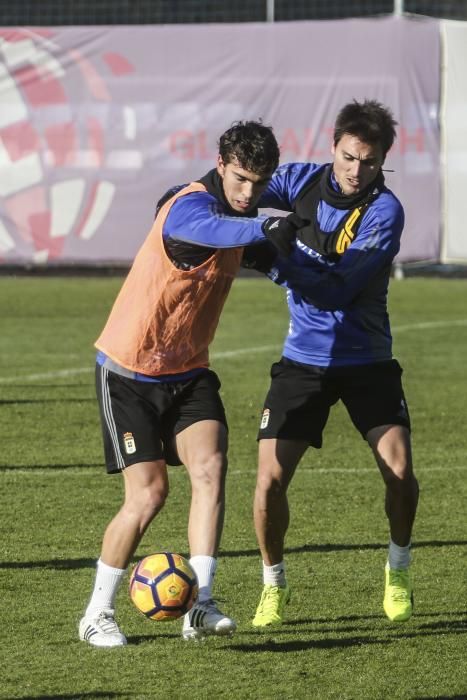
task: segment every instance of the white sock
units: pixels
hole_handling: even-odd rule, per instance
[[[201,602],[208,600],[212,598],[212,587],[217,565],[217,560],[211,556],[203,555],[197,555],[189,559],[190,563],[197,576],[199,588],[198,599]]]
[[[401,547],[396,544],[391,540],[390,540],[388,556],[388,561],[390,569],[404,569],[409,567],[411,559],[410,548],[410,544],[406,546]]]
[[[109,609],[114,610],[115,598],[123,577],[126,573],[126,569],[119,569],[107,565],[99,559],[97,563],[95,580],[93,592],[85,614],[87,615],[99,612],[104,609]]]
[[[285,587],[286,585],[285,565],[284,561],[277,564],[271,566],[267,566],[263,560],[263,580],[264,584],[268,584],[276,586]]]

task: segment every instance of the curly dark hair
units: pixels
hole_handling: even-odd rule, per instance
[[[233,123],[231,127],[221,135],[218,145],[220,154],[224,163],[227,164],[236,159],[240,167],[262,176],[270,175],[278,167],[280,155],[278,143],[273,133],[272,127],[264,125],[261,121],[238,121]]]
[[[356,136],[364,142],[372,145],[381,144],[384,157],[393,144],[396,136],[395,126],[397,125],[392,113],[388,108],[375,100],[364,100],[361,104],[355,100],[343,107],[337,116],[334,128],[334,146],[338,143],[344,134]]]

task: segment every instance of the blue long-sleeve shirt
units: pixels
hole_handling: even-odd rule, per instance
[[[225,206],[215,197],[207,192],[194,192],[177,200],[171,208],[165,221],[163,233],[164,239],[171,238],[185,243],[214,248],[221,248],[240,247],[264,241],[265,237],[261,227],[267,216],[260,216],[253,218],[229,215]]]
[[[284,344],[283,355],[298,362],[321,366],[342,366],[371,363],[392,358],[392,341],[387,306],[387,295],[392,261],[399,249],[404,220],[403,209],[399,201],[389,189],[384,188],[378,197],[372,201],[363,214],[357,237],[336,263],[298,241],[290,258],[277,260],[269,275],[273,281],[286,287],[290,318],[289,330]],[[260,201],[260,205],[293,212],[296,197],[321,165],[293,163],[279,167]],[[339,210],[321,200],[317,212],[318,221],[322,232],[333,232],[348,214],[349,210]]]

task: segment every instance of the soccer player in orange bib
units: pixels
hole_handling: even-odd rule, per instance
[[[190,562],[199,579],[199,598],[185,618],[182,635],[186,639],[198,639],[210,634],[231,635],[237,624],[219,610],[211,594],[224,518],[224,489],[227,466],[228,429],[219,390],[220,380],[209,367],[208,348],[214,336],[226,297],[241,263],[244,246],[270,239],[285,256],[289,251],[287,241],[294,237],[300,222],[295,215],[285,218],[258,216],[257,203],[279,162],[279,148],[271,128],[253,120],[236,123],[220,137],[217,166],[197,182],[171,189],[159,202],[153,227],[137,255],[97,343],[96,384],[101,417],[107,472],[123,474],[125,500],[105,531],[92,595],[79,627],[79,638],[97,647],[125,646],[127,640],[115,621],[115,599],[119,585],[146,529],[162,508],[169,492],[168,465],[185,464],[192,488],[188,527]]]

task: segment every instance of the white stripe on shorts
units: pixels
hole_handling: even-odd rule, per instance
[[[125,466],[124,460],[120,449],[115,421],[113,416],[111,402],[110,393],[108,383],[108,376],[109,372],[105,367],[101,366],[102,405],[105,422],[110,435],[113,446],[115,456],[118,469],[123,470]]]

